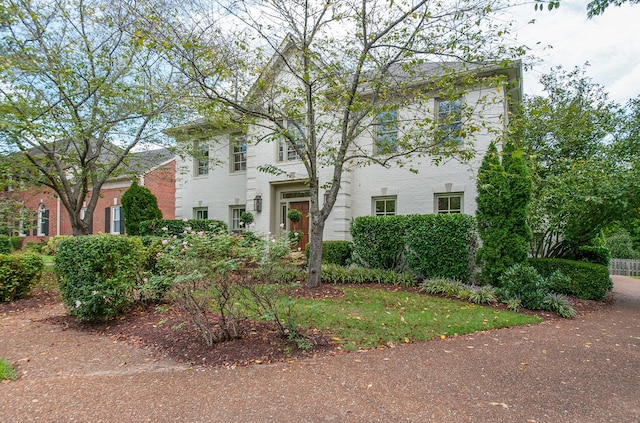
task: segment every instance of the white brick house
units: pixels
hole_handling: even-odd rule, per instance
[[[515,62],[509,67],[482,68],[482,74],[501,74],[508,82],[502,86],[482,85],[468,91],[456,101],[442,100],[435,97],[421,102],[419,108],[404,106],[377,117],[379,124],[357,138],[357,147],[374,152],[379,145],[397,137],[398,119],[416,113],[430,114],[435,120],[450,113],[463,104],[483,116],[471,116],[484,124],[473,135],[474,158],[464,163],[451,159],[436,166],[428,157],[414,159],[409,166],[387,168],[377,165],[354,165],[344,172],[336,202],[326,223],[324,240],[350,240],[349,225],[352,218],[365,215],[452,213],[476,214],[476,174],[489,143],[499,138],[506,127],[509,111],[521,97],[521,63]],[[308,233],[308,220],[294,225],[286,216],[288,210],[295,208],[306,214],[309,206],[309,191],[305,183],[306,169],[294,152],[283,142],[264,140],[267,129],[260,125],[249,125],[245,127],[221,127],[215,123],[200,120],[176,129],[172,134],[182,146],[190,148],[193,153],[178,159],[176,174],[176,218],[199,218],[218,219],[227,222],[231,230],[239,229],[239,218],[242,211],[251,212],[255,218],[255,231],[277,233],[281,225]],[[260,171],[266,165],[275,165],[284,172],[278,176]],[[332,166],[320,169],[320,182],[331,180]],[[482,97],[483,107],[476,107]],[[419,172],[410,172],[410,167]]]

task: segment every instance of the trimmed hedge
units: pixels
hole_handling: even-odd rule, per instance
[[[347,241],[323,241],[323,245],[322,264],[335,264],[341,266],[345,266],[350,265],[353,251],[353,242]],[[307,244],[305,252],[308,261],[310,254],[310,244]]]
[[[476,223],[473,217],[461,214],[433,214],[423,215],[373,217],[369,216],[355,218],[351,224],[351,233],[354,245],[353,262],[366,267],[396,270],[408,270],[427,278],[441,277],[454,279],[469,280],[473,271],[474,256],[477,245]]]
[[[405,233],[406,241],[406,259],[408,267],[413,271],[427,278],[441,277],[466,281],[471,278],[477,245],[476,222],[472,216],[461,214],[432,214],[430,215],[416,215],[410,216],[409,225]]]
[[[6,255],[0,255],[0,301],[11,301],[17,299],[24,298],[30,291],[32,287],[40,278],[44,264],[42,259],[39,255],[29,252]]]
[[[569,277],[571,281],[565,286],[552,286],[554,292],[575,296],[579,298],[593,300],[603,300],[605,296],[613,287],[607,266],[581,261],[576,261],[563,259],[547,258],[539,258],[537,259],[529,258],[528,263],[535,268],[544,277],[548,277],[557,270]]]
[[[217,220],[194,219],[186,220],[169,220],[157,219],[144,221],[140,223],[139,232],[139,236],[156,236],[160,237],[175,236],[180,237],[187,232],[196,232],[218,233],[227,232],[228,228],[225,222]]]
[[[67,311],[81,321],[96,321],[117,316],[129,307],[134,302],[134,291],[138,277],[144,250],[140,239],[133,237],[126,237],[118,235],[88,235],[73,237],[61,240],[57,245],[55,260],[56,271],[62,298]]]
[[[353,261],[361,266],[373,268],[397,270],[402,270],[404,266],[404,253],[406,245],[405,234],[408,223],[408,216],[362,216],[351,220],[350,230],[353,241]]]

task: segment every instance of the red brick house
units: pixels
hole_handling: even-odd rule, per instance
[[[57,235],[72,235],[71,223],[67,212],[56,194],[46,187],[29,187],[21,190],[10,187],[5,187],[5,195],[11,195],[22,202],[27,210],[35,213],[35,220],[30,226],[28,231],[23,231],[24,242],[36,242],[47,241],[49,237]],[[166,149],[135,152],[128,164],[127,175],[138,174],[138,185],[147,187],[158,198],[158,205],[165,219],[175,219],[175,188],[176,166],[175,156]],[[111,179],[104,184],[95,211],[90,233],[124,233],[123,215],[120,201],[122,194],[131,186],[132,176]]]

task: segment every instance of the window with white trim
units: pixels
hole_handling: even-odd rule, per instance
[[[231,217],[230,222],[230,227],[232,232],[239,232],[244,228],[240,223],[240,219],[242,215],[246,210],[245,206],[233,206],[229,208]]]
[[[391,197],[373,197],[372,200],[373,216],[392,216],[396,214],[396,205],[397,199],[395,196]]]
[[[396,109],[386,111],[382,112],[377,115],[376,132],[376,154],[388,154],[397,152],[398,146],[398,110]]]
[[[46,209],[44,205],[40,205],[37,215],[37,231],[36,236],[48,236],[49,226],[49,210]]]
[[[204,220],[208,219],[208,207],[196,207],[198,208],[193,208],[193,218],[195,219]]]
[[[300,150],[304,150],[305,146],[305,140],[306,130],[304,122],[299,121],[287,120],[286,125],[286,130],[290,137],[286,137],[278,142],[278,161],[296,161],[301,159],[300,157],[291,144],[292,140]]]
[[[204,176],[208,175],[209,171],[209,146],[208,142],[204,141],[199,141],[195,143],[194,154],[195,154],[194,161],[194,166],[195,176]]]
[[[441,193],[439,194],[435,194],[435,213],[463,213],[463,193]]]
[[[231,164],[232,162],[231,171],[234,172],[242,172],[246,171],[247,152],[247,148],[246,139],[244,136],[231,136]]]
[[[111,234],[124,234],[124,222],[122,208],[121,206],[113,206],[111,209]]]
[[[437,102],[437,139],[442,143],[452,143],[459,144],[462,140],[462,100],[451,100],[439,99]]]

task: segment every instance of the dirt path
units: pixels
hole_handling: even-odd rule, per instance
[[[640,280],[614,276],[616,300],[612,307],[575,320],[556,320],[529,327],[519,327],[359,353],[305,360],[293,363],[230,369],[192,369],[170,361],[159,360],[147,351],[136,349],[124,343],[39,322],[44,316],[65,312],[51,305],[29,313],[9,313],[0,317],[0,356],[17,360],[23,376],[19,381],[0,383],[0,422],[333,422],[617,422],[640,422]]]

